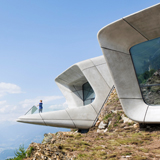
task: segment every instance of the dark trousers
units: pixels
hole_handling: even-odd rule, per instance
[[[41,112],[42,114],[42,109],[39,109],[39,114]]]

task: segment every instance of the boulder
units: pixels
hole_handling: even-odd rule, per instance
[[[52,138],[53,138],[52,134],[50,133],[46,134],[45,133],[44,138],[42,144],[50,143]]]
[[[97,129],[97,133],[103,133],[104,131],[104,129]]]
[[[124,116],[124,113],[121,117],[124,123],[128,122],[126,123],[132,123],[133,121],[127,117]]]
[[[98,120],[95,125],[97,127],[98,127],[101,121],[99,120]]]
[[[107,124],[102,121],[101,122],[98,127],[100,129],[105,129],[107,126]]]

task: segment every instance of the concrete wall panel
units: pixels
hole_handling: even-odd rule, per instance
[[[111,24],[103,28],[99,31],[98,36],[99,42],[103,52],[105,58],[111,73],[113,80],[124,110],[127,116],[132,119],[139,122],[146,122],[160,122],[157,117],[160,113],[160,109],[157,107],[149,106],[143,101],[139,86],[134,69],[129,50],[131,47],[142,42],[159,37],[160,37],[160,3],[154,6],[126,17]]]
[[[91,59],[92,63],[96,66],[104,64],[106,64],[106,62],[104,58],[104,56],[98,56],[100,57],[96,57]]]
[[[37,120],[23,119],[19,120],[18,118],[17,122],[27,123],[32,124],[41,125],[45,125],[46,127],[46,125],[43,120]]]
[[[77,120],[73,120],[74,124],[75,124],[76,128],[84,129],[88,129],[93,125],[94,121],[83,121]]]
[[[70,120],[70,118],[68,114],[65,110],[59,110],[61,111],[56,111],[40,113],[41,116],[43,120]]]
[[[127,23],[123,20],[119,20],[113,23],[114,24],[109,25],[103,29],[99,31],[98,36],[99,41],[102,48],[107,48],[109,49],[118,51],[129,54],[129,52],[130,46],[132,46],[136,45],[137,43],[137,39],[139,40],[138,43],[145,41],[147,40],[141,35]],[[128,47],[128,42],[130,45]],[[126,42],[127,40],[127,44]]]
[[[131,16],[125,17],[124,19],[132,26],[148,39],[151,39],[158,38],[160,34],[160,5],[155,5],[157,6],[154,6],[141,12],[139,12]]]
[[[45,120],[47,119],[44,120],[46,125],[49,126],[57,127],[68,128],[75,128],[75,126],[72,120],[60,120],[62,119],[58,120]]]
[[[77,108],[67,108],[66,110],[70,116],[72,120],[87,120],[85,121],[89,120],[93,120],[94,121],[97,114],[91,105],[90,104],[86,106],[82,106]]]
[[[78,63],[77,64],[81,70],[82,71],[85,69],[89,68],[94,67],[94,65],[92,61],[90,60],[86,60]]]
[[[142,99],[120,99],[121,103],[122,103],[123,109],[127,116],[131,119],[135,121],[137,121],[143,123],[145,118],[146,110],[147,112],[148,105],[145,104]]]
[[[116,89],[117,87],[117,93],[118,91],[119,98],[142,98],[142,96],[139,87],[138,83],[134,69],[130,55],[118,52],[105,49],[102,49],[105,56],[108,64],[110,68],[115,85]]]
[[[104,79],[110,88],[112,88],[113,84],[114,86],[113,80],[111,76],[107,76],[110,75],[111,75],[108,67],[106,63],[101,65],[96,66],[96,67],[100,73],[101,75]]]
[[[149,106],[146,114],[145,121],[147,123],[156,123],[154,122],[159,123],[160,123],[160,106]]]
[[[83,72],[87,79],[89,79],[89,82],[92,87],[94,91],[96,96],[95,95],[95,99],[92,104],[93,104],[94,107],[97,113],[99,112],[100,108],[105,100],[108,94],[111,89],[105,81],[96,67],[92,67],[92,68],[87,69],[83,71]]]

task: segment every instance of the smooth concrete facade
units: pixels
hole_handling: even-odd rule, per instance
[[[26,115],[19,117],[17,121],[19,122],[50,126],[57,127],[71,128],[88,129],[94,125],[101,110],[110,93],[113,88],[113,81],[109,70],[105,60],[103,56],[98,57],[83,61],[75,64],[69,68],[61,74],[55,79],[56,83],[64,95],[68,104],[68,108],[65,110],[49,112],[36,114]],[[83,96],[82,85],[88,81],[95,94],[95,98],[93,102],[87,105],[83,106]]]
[[[114,85],[115,86],[124,111],[128,117],[135,121],[142,123],[160,123],[160,105],[152,106],[145,103],[142,96],[132,60],[130,52],[130,48],[140,43],[144,42],[160,37],[160,4],[156,5],[131,15],[123,18],[101,29],[98,34],[98,39],[104,56],[94,58],[77,63],[72,66],[65,71],[61,74],[55,79],[56,83],[64,95],[68,104],[69,108],[65,110],[29,115],[21,116],[17,121],[19,122],[59,127],[71,128],[88,129],[94,125],[101,110],[104,104]],[[95,98],[93,102],[89,104],[84,106],[82,85],[88,81],[95,93]]]
[[[151,7],[131,15],[123,18],[111,24],[106,26],[99,31],[98,36],[99,43],[105,58],[110,70],[119,97],[122,105],[123,109],[128,117],[135,121],[143,123],[160,123],[160,105],[155,106],[151,106],[145,103],[142,96],[132,61],[130,51],[129,51],[131,47],[143,42],[154,39],[160,37],[160,4]]]

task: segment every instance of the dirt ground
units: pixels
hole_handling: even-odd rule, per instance
[[[33,148],[31,152],[30,157],[24,159],[40,160],[43,159],[53,160],[51,159],[60,160],[120,160],[160,160],[160,124],[140,124],[133,121],[124,123],[122,116],[125,116],[118,98],[116,91],[114,90],[111,94],[107,102],[103,108],[99,117],[99,122],[103,121],[108,125],[107,129],[98,129],[98,127],[92,127],[89,132],[84,134],[78,133],[73,130],[70,132],[59,132],[55,134],[50,134],[47,136],[51,136],[51,140],[45,144],[37,144],[34,143],[29,146]]]

